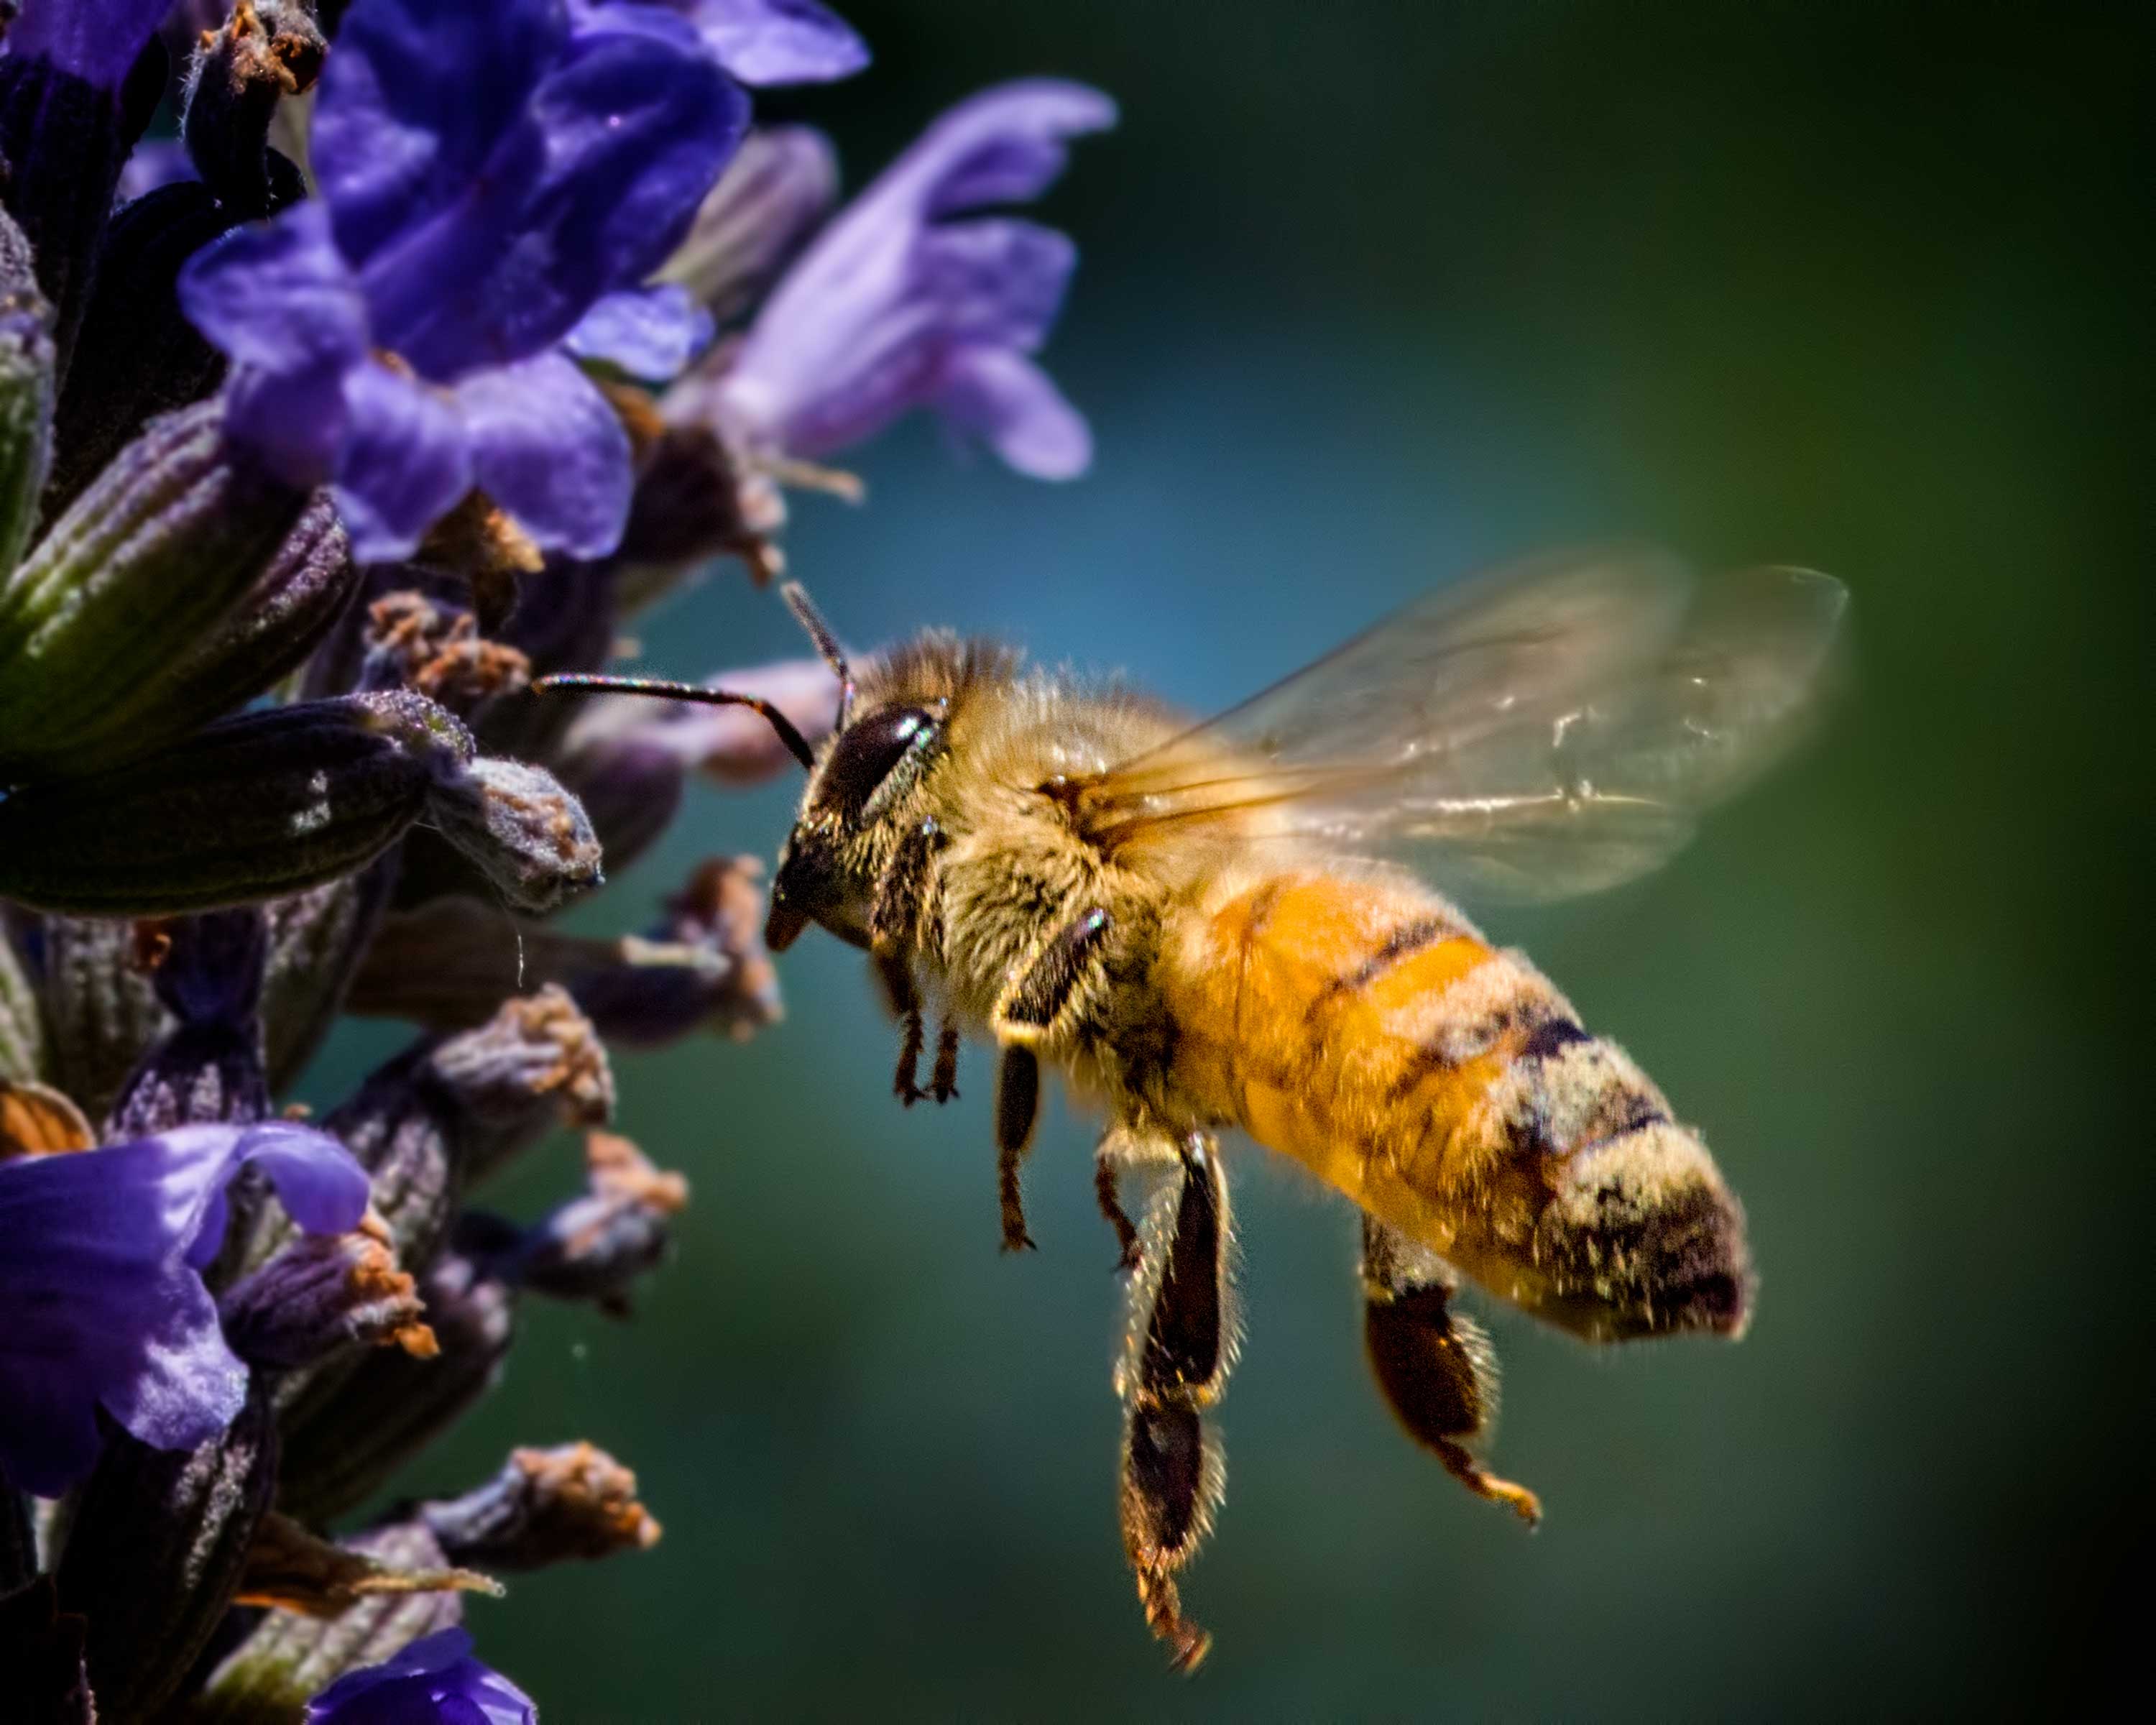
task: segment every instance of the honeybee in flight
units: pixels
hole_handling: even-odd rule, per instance
[[[896,1090],[916,1101],[927,1007],[942,1014],[927,1096],[951,1096],[962,1030],[1000,1050],[995,1123],[1004,1247],[1029,1247],[1019,1189],[1045,1063],[1105,1117],[1096,1185],[1127,1272],[1130,1317],[1114,1384],[1124,1406],[1120,1517],[1145,1617],[1183,1670],[1203,1658],[1210,1638],[1183,1614],[1176,1583],[1219,1502],[1224,1469],[1206,1422],[1235,1352],[1229,1196],[1216,1137],[1230,1127],[1301,1163],[1362,1210],[1365,1345],[1375,1377],[1399,1420],[1470,1490],[1537,1520],[1535,1496],[1483,1468],[1471,1448],[1495,1411],[1495,1367],[1484,1333],[1454,1306],[1463,1277],[1536,1317],[1595,1343],[1698,1331],[1735,1337],[1746,1326],[1752,1283],[1742,1212],[1701,1139],[1620,1048],[1594,1035],[1521,952],[1494,947],[1424,877],[1474,896],[1547,898],[1599,890],[1654,867],[1686,841],[1699,810],[1734,791],[1795,734],[1828,655],[1846,593],[1824,575],[1775,567],[1694,586],[1664,557],[1630,552],[1548,559],[1434,593],[1250,701],[1195,727],[1145,696],[1030,670],[1005,646],[929,632],[853,670],[798,588],[788,596],[841,684],[836,730],[814,751],[775,709],[726,692],[587,676],[548,682],[758,706],[808,772],[808,788],[773,880],[767,942],[783,950],[813,921],[869,952],[903,1029]],[[1126,1176],[1151,1188],[1135,1224],[1120,1199]]]

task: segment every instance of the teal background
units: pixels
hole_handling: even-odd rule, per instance
[[[1544,1497],[1540,1533],[1467,1497],[1389,1425],[1361,1363],[1350,1216],[1256,1149],[1236,1162],[1249,1343],[1223,1414],[1231,1490],[1186,1597],[1219,1644],[1194,1681],[1172,1681],[1142,1629],[1116,1536],[1111,1242],[1091,1209],[1087,1124],[1051,1111],[1029,1174],[1035,1256],[998,1255],[986,1059],[969,1050],[958,1105],[901,1112],[888,1096],[893,1042],[854,953],[812,935],[782,961],[789,1017],[758,1040],[619,1058],[624,1129],[693,1180],[695,1203],[633,1323],[535,1306],[501,1390],[406,1483],[446,1491],[490,1472],[511,1444],[592,1438],[634,1466],[667,1537],[650,1554],[528,1577],[470,1614],[481,1649],[564,1721],[711,1718],[1646,1718],[2079,1713],[2121,1675],[2152,1550],[2146,1445],[2148,1132],[2141,998],[2147,668],[2148,182],[2128,122],[2148,96],[2143,8],[1676,7],[1095,0],[1083,7],[853,3],[880,63],[855,85],[768,104],[830,125],[856,185],[945,103],[997,77],[1053,70],[1097,81],[1125,105],[1047,207],[1084,254],[1052,367],[1097,431],[1096,470],[1070,487],[1031,485],[912,425],[860,454],[868,506],[799,499],[788,554],[846,637],[865,646],[932,622],[998,632],[1205,707],[1250,691],[1424,587],[1502,557],[1585,536],[1648,536],[1704,565],[1808,562],[1853,588],[1853,677],[1820,737],[1653,880],[1560,911],[1495,919],[1701,1123],[1748,1208],[1763,1287],[1749,1337],[1595,1353],[1495,1312],[1507,1400],[1492,1461]],[[727,571],[641,629],[654,668],[687,675],[798,650],[778,604]],[[793,788],[698,795],[665,845],[576,920],[634,927],[701,853],[776,848]],[[562,1139],[489,1199],[534,1215],[575,1178]],[[347,1032],[311,1086],[328,1102],[402,1032]]]

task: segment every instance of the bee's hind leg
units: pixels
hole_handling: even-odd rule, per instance
[[[1440,1259],[1391,1229],[1365,1217],[1361,1268],[1366,1350],[1373,1374],[1391,1409],[1409,1433],[1473,1493],[1510,1507],[1532,1527],[1540,1520],[1542,1508],[1534,1492],[1485,1471],[1468,1446],[1490,1434],[1498,1406],[1495,1357],[1482,1330],[1450,1305],[1460,1280]]]
[[[941,834],[934,820],[926,820],[905,835],[876,884],[869,916],[869,947],[889,1005],[901,1024],[901,1046],[894,1080],[894,1093],[908,1106],[927,1094],[917,1084],[918,1064],[926,1041],[921,1005],[914,978],[911,956],[930,922],[928,900],[933,860]],[[936,1076],[938,1101],[954,1093],[948,1086],[940,1040]],[[951,1052],[955,1068],[955,1043]]]
[[[1148,1626],[1169,1647],[1174,1669],[1192,1671],[1209,1650],[1210,1635],[1184,1615],[1175,1574],[1193,1556],[1224,1496],[1224,1471],[1216,1434],[1209,1433],[1202,1414],[1222,1394],[1235,1344],[1229,1266],[1231,1239],[1227,1192],[1214,1140],[1195,1132],[1181,1141],[1128,1137],[1118,1153],[1134,1160],[1172,1156],[1178,1177],[1153,1196],[1141,1239],[1140,1274],[1131,1280],[1128,1329],[1114,1385],[1126,1408],[1120,1497],[1122,1532]]]

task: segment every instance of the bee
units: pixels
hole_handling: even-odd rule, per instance
[[[1437,591],[1219,718],[1196,726],[1142,693],[1026,667],[1005,645],[932,631],[854,668],[798,587],[787,597],[839,680],[837,725],[817,749],[767,705],[724,691],[587,676],[548,682],[758,706],[809,774],[773,879],[766,940],[783,951],[813,922],[867,952],[902,1030],[894,1088],[903,1101],[952,1096],[963,1033],[998,1050],[994,1120],[1003,1247],[1030,1248],[1020,1189],[1045,1067],[1104,1118],[1095,1179],[1127,1287],[1128,1327],[1113,1382],[1122,1404],[1122,1531],[1146,1620],[1180,1670],[1197,1666],[1210,1639],[1183,1611],[1177,1581],[1220,1503],[1224,1467],[1208,1420],[1236,1352],[1230,1204],[1219,1139],[1231,1128],[1300,1164],[1360,1209],[1364,1346],[1380,1390],[1406,1430],[1470,1491],[1536,1522],[1539,1502],[1477,1459],[1496,1408],[1496,1367],[1486,1335],[1455,1304],[1464,1281],[1589,1342],[1744,1331],[1753,1287],[1743,1213],[1700,1137],[1620,1047],[1594,1034],[1522,952],[1495,946],[1432,881],[1472,899],[1553,898],[1605,888],[1656,865],[1799,731],[1845,607],[1840,583],[1805,570],[1758,569],[1695,586],[1662,554],[1630,551],[1546,558]],[[927,1087],[918,1085],[929,1009],[941,1016]],[[1139,1222],[1124,1207],[1126,1182],[1146,1188]]]

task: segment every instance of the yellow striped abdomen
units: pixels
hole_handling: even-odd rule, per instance
[[[1674,1122],[1661,1095],[1620,1050],[1588,1034],[1556,990],[1519,955],[1491,948],[1454,908],[1409,881],[1297,871],[1220,886],[1170,931],[1162,963],[1162,992],[1176,1025],[1175,1078],[1200,1108],[1302,1163],[1381,1220],[1442,1254],[1494,1291],[1563,1326],[1601,1338],[1692,1327],[1740,1328],[1749,1286],[1741,1216],[1700,1141]]]

